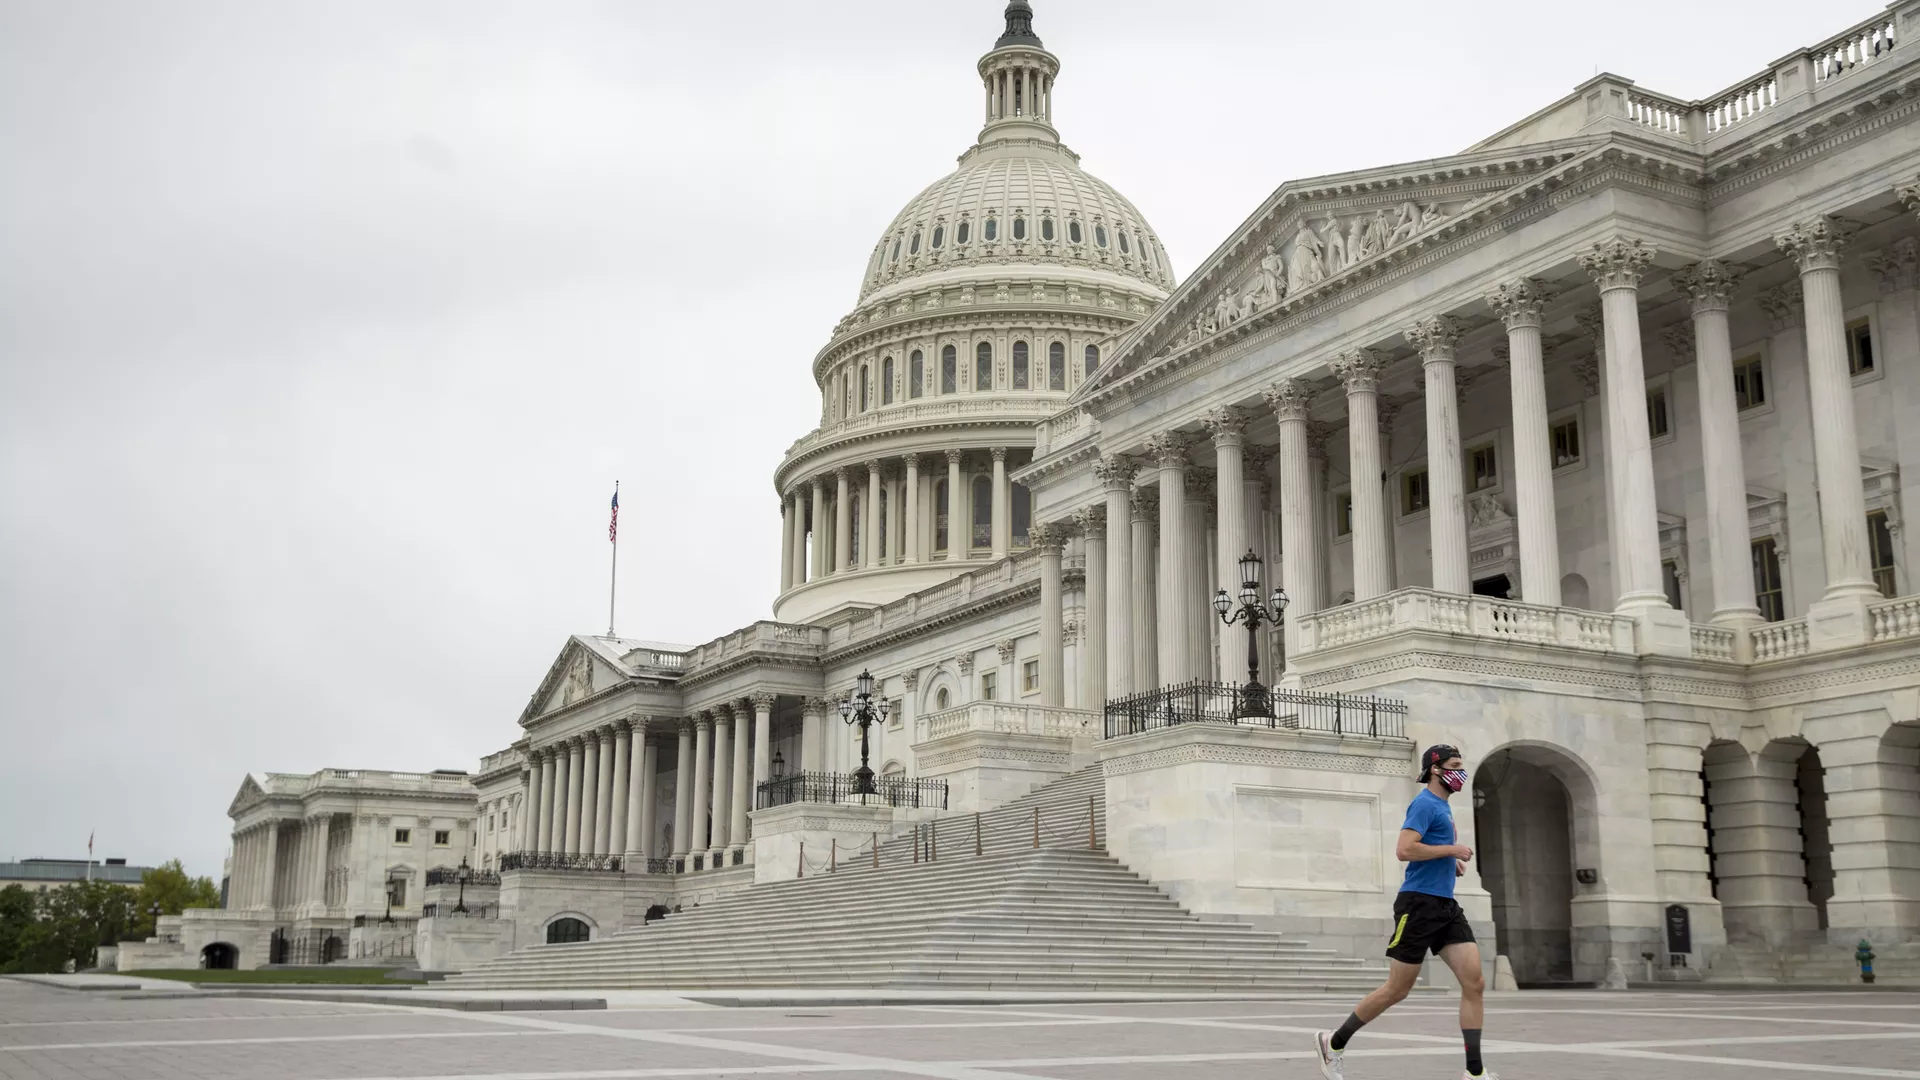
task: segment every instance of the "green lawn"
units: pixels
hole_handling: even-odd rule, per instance
[[[307,969],[255,970],[215,970],[181,969],[128,971],[121,974],[134,977],[168,979],[199,983],[358,985],[403,985],[420,983],[425,980],[416,977],[393,979],[386,978],[386,969],[359,967],[338,967],[328,966]]]

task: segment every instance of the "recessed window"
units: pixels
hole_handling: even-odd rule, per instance
[[[863,365],[860,369],[858,387],[859,409],[862,413],[867,411],[870,405],[869,384],[869,375],[867,367]]]
[[[1846,335],[1850,374],[1859,375],[1872,372],[1875,368],[1870,318],[1863,317],[1847,322]]]
[[[940,710],[946,710],[950,705],[950,696],[949,691],[945,688],[940,688],[936,694],[936,708]]]
[[[1554,469],[1578,463],[1582,455],[1578,417],[1569,417],[1550,426],[1550,447]]]
[[[916,254],[920,251],[921,234],[917,229],[911,236],[908,249],[909,254]]]
[[[1023,390],[1029,388],[1029,347],[1025,341],[1015,341],[1012,347],[1012,389]]]
[[[992,483],[986,475],[975,475],[971,490],[972,529],[971,548],[983,549],[992,547],[992,520],[993,504]]]
[[[547,927],[546,940],[548,944],[576,943],[589,941],[591,937],[591,930],[583,920],[567,917],[557,919]]]
[[[985,221],[983,227],[983,237],[985,241],[991,242],[997,240],[997,219],[993,217],[988,217]]]
[[[1048,389],[1056,391],[1065,391],[1066,371],[1066,346],[1060,342],[1052,342],[1049,347],[1048,374]]]
[[[902,243],[900,239],[896,239],[890,258],[890,262],[897,262],[900,256]]]
[[[1783,590],[1776,543],[1774,537],[1764,537],[1751,543],[1756,603],[1763,617],[1771,623],[1784,620]]]
[[[973,388],[976,392],[990,390],[992,386],[992,374],[993,360],[991,343],[982,342],[977,345],[976,354],[976,366],[974,374]]]
[[[1647,407],[1650,438],[1659,438],[1670,433],[1670,423],[1667,386],[1663,384],[1649,389],[1647,393]]]
[[[407,844],[411,843],[411,829],[400,828],[394,830],[394,844]]]
[[[1035,660],[1028,660],[1023,665],[1023,689],[1028,692],[1038,691],[1040,679],[1039,672],[1039,662]]]
[[[436,830],[434,833],[434,845],[442,847],[450,845],[450,831],[446,830]]]
[[[945,394],[951,394],[957,392],[957,351],[955,346],[949,345],[943,348],[941,356],[941,372],[940,393]]]
[[[1098,346],[1089,345],[1085,347],[1084,368],[1084,373],[1087,377],[1091,377],[1099,367],[1100,357]]]
[[[1334,521],[1336,536],[1346,536],[1351,535],[1353,518],[1352,509],[1352,501],[1350,493],[1340,493],[1335,496]]]
[[[1012,483],[1010,493],[1011,526],[1012,542],[1015,547],[1026,547],[1030,545],[1031,511],[1031,495],[1028,488],[1018,483]]]
[[[1130,253],[1130,245],[1129,234],[1127,230],[1123,229],[1118,230],[1118,243],[1121,253],[1126,254]]]
[[[495,824],[496,820],[495,815],[489,815],[487,819],[486,831],[490,834],[495,831]]]
[[[1873,580],[1884,597],[1891,599],[1897,595],[1897,586],[1893,543],[1888,512],[1883,509],[1868,514],[1867,519],[1871,574]]]
[[[1673,560],[1663,560],[1662,566],[1663,587],[1670,607],[1677,611],[1684,611],[1684,605],[1677,562]]]
[[[1155,257],[1150,236],[1148,239],[1140,241],[1140,246],[1145,260],[1150,268],[1157,268],[1157,261]]]
[[[1104,225],[1096,224],[1094,231],[1095,245],[1103,249],[1108,246],[1108,239],[1107,232]]]
[[[1072,244],[1079,244],[1083,242],[1083,236],[1080,222],[1076,219],[1069,222],[1068,230],[1069,240]]]
[[[1013,221],[1012,232],[1012,238],[1017,241],[1025,239],[1027,234],[1026,227],[1026,218],[1017,216]]]
[[[1469,459],[1473,489],[1477,491],[1496,487],[1499,483],[1497,446],[1490,443],[1475,447],[1469,450]]]
[[[995,700],[996,692],[996,672],[984,672],[981,676],[981,698],[988,701]]]
[[[934,551],[946,551],[949,546],[949,513],[948,486],[946,480],[940,480],[935,483],[934,492],[935,514],[935,528]]]
[[[1053,217],[1048,216],[1042,219],[1041,228],[1041,238],[1045,241],[1050,242],[1055,239],[1055,229]]]
[[[965,245],[969,243],[970,239],[970,222],[966,221],[961,221],[957,227],[955,240],[957,245]]]
[[[933,232],[931,242],[931,247],[936,250],[943,247],[945,234],[944,226],[936,226]]]
[[[1742,411],[1766,404],[1766,383],[1762,358],[1755,355],[1736,360],[1733,367],[1734,385],[1737,408]]]
[[[504,832],[508,830],[509,826],[510,811],[503,811],[499,816],[500,826],[500,830]]]
[[[1401,488],[1402,492],[1403,514],[1410,514],[1429,509],[1429,475],[1426,469],[1403,472]]]
[[[908,394],[910,398],[920,398],[923,394],[924,366],[924,358],[922,350],[914,350],[910,355]]]
[[[882,404],[892,404],[894,397],[894,361],[892,357],[883,358],[881,381],[881,398]]]

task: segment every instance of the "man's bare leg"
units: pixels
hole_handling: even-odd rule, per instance
[[[1484,978],[1477,943],[1466,942],[1445,946],[1440,954],[1454,974],[1461,990],[1460,1023],[1466,1048],[1467,1071],[1470,1076],[1484,1075],[1480,1052],[1480,1039],[1484,1015]]]

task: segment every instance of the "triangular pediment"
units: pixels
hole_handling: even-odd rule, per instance
[[[1198,353],[1294,315],[1319,312],[1327,302],[1485,224],[1541,184],[1557,183],[1554,176],[1605,150],[1605,137],[1590,137],[1543,145],[1477,151],[1444,159],[1284,183],[1170,297],[1117,344],[1114,356],[1074,394],[1075,403],[1098,398],[1136,374]]]
[[[613,650],[599,648],[596,639],[575,636],[570,638],[547,672],[522,718],[523,723],[577,703],[613,686],[623,684],[633,673],[624,668]]]
[[[244,778],[240,787],[231,801],[228,812],[229,818],[236,818],[248,810],[264,801],[268,798],[268,794],[255,778],[250,774]]]

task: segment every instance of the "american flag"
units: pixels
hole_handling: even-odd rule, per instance
[[[611,514],[609,528],[609,543],[617,543],[617,526],[619,505],[618,500],[618,487],[616,483],[616,488],[612,498],[611,507]]]

